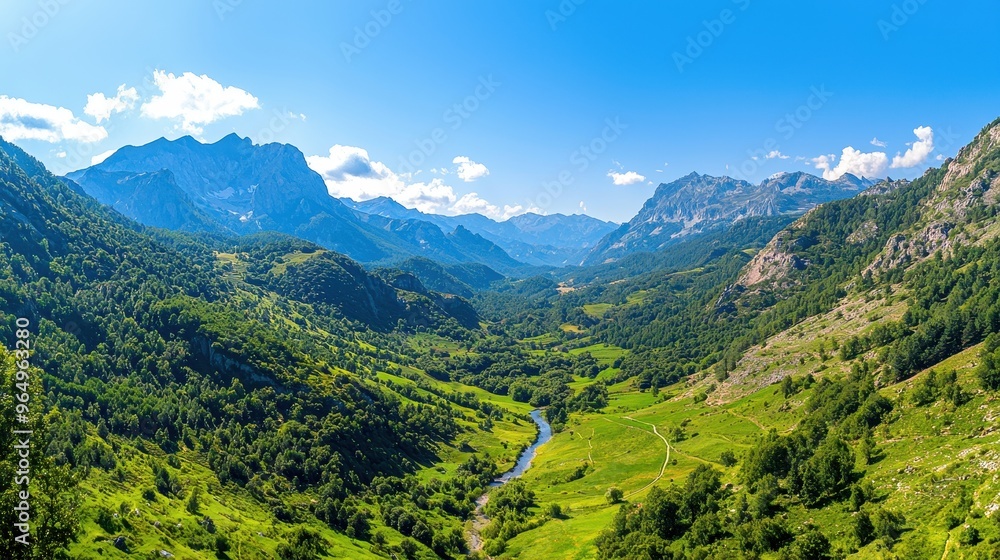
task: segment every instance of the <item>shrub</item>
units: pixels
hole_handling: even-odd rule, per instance
[[[96,518],[96,522],[106,533],[116,533],[121,529],[121,525],[110,510],[102,506],[98,510]]]
[[[560,505],[555,503],[551,503],[547,509],[547,513],[550,518],[556,519],[562,517],[562,509]]]
[[[737,459],[735,455],[732,451],[727,450],[722,453],[720,457],[720,461],[724,466],[728,467],[732,467],[737,463]]]
[[[198,514],[200,510],[200,497],[201,491],[200,487],[195,486],[192,490],[188,499],[186,503],[186,510],[190,513],[194,515]]]
[[[215,548],[216,552],[220,554],[224,554],[230,550],[231,550],[231,544],[227,536],[221,534],[217,534],[215,538]]]
[[[606,491],[605,497],[608,503],[609,504],[613,505],[621,502],[624,496],[623,492],[620,488],[612,486]]]
[[[831,544],[825,535],[816,529],[811,529],[803,534],[797,539],[793,548],[793,558],[797,560],[824,560],[830,558]]]
[[[979,543],[981,539],[979,531],[973,526],[969,526],[967,525],[960,534],[959,541],[962,546],[973,546]]]

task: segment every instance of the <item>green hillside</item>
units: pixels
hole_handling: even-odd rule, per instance
[[[465,329],[432,302],[414,307],[397,291],[348,260],[292,239],[203,239],[141,228],[70,190],[15,146],[2,143],[0,157],[2,251],[0,255],[0,334],[14,346],[16,318],[26,318],[36,345],[31,358],[38,464],[51,463],[35,480],[54,480],[51,511],[40,505],[39,521],[59,519],[65,530],[48,535],[53,550],[66,546],[70,558],[91,558],[167,552],[178,557],[300,558],[316,556],[374,558],[376,551],[406,550],[417,556],[456,555],[464,547],[461,518],[499,467],[510,464],[534,431],[518,410],[491,403],[489,395],[454,384],[446,385],[403,363],[414,361],[400,340],[431,327],[468,339]],[[343,300],[326,282],[336,279],[345,288],[365,290],[384,299],[358,302],[365,292]],[[16,488],[4,486],[5,537],[10,536]],[[314,262],[319,274],[285,285],[281,279]],[[5,399],[17,393],[13,368],[3,368]],[[5,454],[2,466],[13,469],[13,457]],[[380,334],[390,324],[397,334]]]
[[[581,378],[570,385],[580,394],[598,385],[608,394],[602,409],[572,414],[523,479],[534,500],[533,518],[549,521],[486,545],[494,558],[993,558],[1000,554],[1000,527],[994,518],[1000,496],[992,419],[997,415],[998,282],[995,225],[1000,123],[993,123],[952,161],[910,184],[896,184],[850,200],[825,204],[790,226],[759,252],[722,252],[695,269],[654,272],[612,284],[586,284],[519,316],[556,334],[525,339],[538,352],[562,353],[620,347],[595,380]],[[584,329],[559,332],[567,320]]]
[[[6,551],[11,558],[417,558],[630,559],[1000,559],[1000,459],[995,422],[1000,415],[1000,231],[1000,120],[950,160],[915,181],[882,184],[854,198],[822,205],[792,223],[762,219],[739,225],[737,237],[686,241],[678,255],[635,257],[623,264],[519,279],[497,279],[489,269],[441,266],[418,260],[371,272],[345,256],[288,236],[265,233],[247,237],[199,236],[143,228],[74,191],[15,146],[0,142],[0,329],[3,381],[0,480],[15,479],[14,427],[31,425],[37,534],[44,547]],[[527,413],[540,407],[554,432],[521,479],[503,486],[490,487],[537,435]],[[7,482],[0,490],[4,542],[13,542],[18,487]],[[30,394],[28,416],[19,419],[15,400]],[[28,364],[16,340],[33,340]]]

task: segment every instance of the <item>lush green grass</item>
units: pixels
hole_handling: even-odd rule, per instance
[[[670,397],[683,392],[682,384],[666,388],[658,395],[630,390],[627,382],[615,387],[605,413],[574,415],[566,429],[540,449],[531,469],[523,477],[536,493],[539,505],[557,503],[570,511],[566,519],[549,521],[540,528],[520,535],[508,543],[507,558],[594,559],[593,539],[607,526],[619,506],[607,504],[605,494],[610,486],[617,486],[624,491],[629,500],[641,500],[654,480],[661,487],[681,480],[701,462],[711,462],[719,469],[726,470],[718,461],[722,451],[745,449],[762,430],[752,423],[688,398]],[[670,439],[672,430],[683,423],[687,438],[679,442],[671,442],[670,460],[659,479],[658,476],[666,458],[666,446],[648,424],[654,424],[660,434]],[[570,475],[581,465],[590,465],[585,475],[574,481]],[[729,470],[727,476],[732,482],[735,473]],[[766,395],[754,395],[755,399],[767,399]]]
[[[670,461],[657,485],[665,486],[680,480],[700,462],[708,462],[724,473],[724,482],[738,484],[738,466],[729,469],[719,463],[721,454],[729,449],[738,455],[767,430],[790,431],[802,417],[810,389],[785,399],[777,386],[771,385],[724,405],[695,402],[689,389],[681,384],[663,389],[660,396],[630,390],[627,382],[612,388],[611,402],[603,413],[574,415],[566,429],[541,448],[531,470],[524,477],[536,494],[539,507],[555,502],[570,510],[564,519],[552,520],[509,541],[504,558],[591,559],[597,554],[593,543],[618,509],[606,503],[604,495],[610,485],[621,487],[630,501],[641,501],[646,487],[658,474],[665,456],[665,444],[651,432],[650,423],[671,440],[673,429],[683,424],[684,439],[671,443]],[[995,419],[1000,417],[1000,400],[979,391],[973,369],[979,350],[976,346],[934,367],[937,372],[957,369],[961,386],[976,396],[959,408],[941,401],[921,408],[912,404],[910,393],[927,371],[906,382],[882,389],[897,405],[887,426],[874,434],[882,456],[870,467],[859,462],[856,469],[874,483],[883,506],[905,514],[908,528],[894,549],[899,558],[941,558],[948,541],[948,558],[972,558],[972,551],[988,551],[990,539],[1000,538],[999,525],[987,516],[1000,508],[1000,446],[1000,432],[994,431]],[[785,503],[788,526],[796,528],[808,522],[820,527],[836,546],[848,546],[851,539],[851,515],[841,503],[811,510],[797,503]],[[977,527],[985,541],[977,546],[959,545],[958,540],[965,524]],[[848,557],[853,558],[887,558],[875,542]],[[972,498],[972,507],[954,514],[963,492]],[[961,525],[949,532],[945,520],[950,513],[958,516]],[[584,476],[573,481],[570,476],[581,465],[590,465]]]
[[[649,290],[639,290],[630,294],[626,298],[626,305],[640,305],[644,304],[651,294]]]
[[[564,324],[559,327],[563,332],[573,334],[581,334],[585,332],[584,329],[577,325],[567,323]]]
[[[423,332],[408,337],[409,345],[417,351],[426,352],[431,350],[447,352],[450,354],[459,355],[468,354],[467,350],[457,342],[433,333]]]
[[[515,401],[510,397],[506,395],[498,395],[487,391],[481,388],[473,386],[465,385],[456,381],[446,382],[435,379],[422,371],[408,366],[401,366],[403,371],[418,375],[439,389],[463,393],[470,393],[476,396],[479,400],[495,404],[517,414],[527,415],[533,408],[530,404]]]
[[[596,319],[600,319],[604,317],[607,312],[617,307],[611,303],[603,302],[601,303],[591,303],[583,305],[581,308],[586,315]],[[644,304],[648,298],[650,294],[649,290],[638,290],[626,296],[625,306],[640,305]]]
[[[295,265],[300,264],[308,260],[322,255],[328,251],[323,250],[312,251],[314,252],[305,253],[297,251],[282,256],[281,262],[275,264],[272,269],[272,272],[277,276],[285,273],[289,265]]]
[[[541,335],[533,337],[526,338],[521,341],[528,344],[534,343],[543,346],[549,346],[558,343],[558,338],[554,334],[550,333],[546,333]]]
[[[603,317],[605,313],[613,307],[613,305],[609,303],[594,303],[592,304],[587,304],[582,307],[584,313],[591,317],[599,319]]]
[[[627,350],[605,343],[599,343],[570,350],[570,354],[577,354],[590,353],[602,365],[606,367],[610,365],[617,359],[625,354]]]

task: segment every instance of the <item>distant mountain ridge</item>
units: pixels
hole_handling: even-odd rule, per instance
[[[585,259],[585,264],[597,264],[614,260],[635,252],[661,250],[687,237],[730,226],[734,223],[745,218],[802,214],[820,204],[853,196],[874,185],[876,181],[846,174],[834,182],[802,172],[776,174],[756,185],[744,180],[724,176],[716,177],[692,173],[669,183],[661,184],[633,219],[602,239]]]
[[[498,222],[480,214],[468,214],[453,216],[431,214],[407,208],[389,197],[379,197],[360,202],[345,198],[340,200],[347,206],[364,213],[398,219],[413,219],[431,222],[448,231],[463,227],[495,243],[516,259],[530,264],[556,266],[575,264],[605,236],[616,229],[619,225],[581,214],[568,215],[560,214],[541,215],[536,213],[527,213]]]
[[[757,184],[734,178],[692,174],[660,186],[632,220],[622,226],[584,215],[542,215],[529,213],[498,222],[480,214],[449,216],[430,214],[405,207],[390,198],[382,197],[361,202],[331,197],[321,176],[309,168],[302,151],[288,144],[254,145],[251,140],[231,134],[210,145],[187,136],[173,141],[162,138],[143,146],[125,146],[101,163],[66,175],[66,183],[146,225],[189,232],[244,234],[268,230],[295,235],[370,265],[389,266],[411,258],[429,258],[444,264],[481,263],[503,274],[529,273],[532,267],[557,267],[606,263],[634,253],[659,251],[686,238],[726,228],[748,217],[799,216],[819,204],[860,194],[876,182],[848,174],[834,182],[802,172],[777,174]]]
[[[171,141],[162,138],[143,146],[125,146],[97,165],[68,174],[65,178],[101,202],[148,226],[195,232],[213,231],[242,234],[268,230],[294,235],[345,254],[358,261],[371,264],[390,264],[415,256],[431,258],[447,263],[479,262],[505,273],[524,266],[495,244],[469,231],[444,232],[427,221],[360,215],[329,194],[323,179],[307,165],[304,154],[292,145],[274,143],[256,146],[250,139],[231,134],[210,145],[187,136]]]

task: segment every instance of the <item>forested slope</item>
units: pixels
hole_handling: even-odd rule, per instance
[[[401,546],[401,537],[414,535],[407,547],[448,555],[462,548],[459,516],[476,496],[464,493],[486,484],[499,461],[510,460],[497,439],[477,426],[487,418],[507,426],[515,418],[471,395],[430,387],[419,391],[376,377],[381,372],[403,373],[395,363],[406,359],[386,348],[406,349],[384,334],[399,328],[397,338],[424,328],[466,333],[464,325],[479,328],[474,312],[437,293],[400,291],[346,258],[289,237],[195,237],[145,229],[70,189],[15,146],[0,142],[0,337],[13,345],[16,318],[26,318],[35,342],[31,363],[35,375],[33,420],[49,432],[34,442],[51,466],[47,478],[65,486],[62,496],[87,495],[83,502],[67,498],[59,515],[82,532],[67,531],[51,541],[51,551],[68,545],[74,559],[138,549],[208,557],[240,545],[245,557],[310,557],[338,547],[325,539],[374,539],[371,528],[384,525],[377,502],[389,500],[410,520],[378,538],[377,546]],[[432,487],[419,502],[408,496],[417,483],[402,480],[434,463],[469,458],[469,463]],[[496,448],[493,459],[477,459],[469,437]],[[12,488],[4,486],[4,516],[11,515]],[[449,496],[447,503],[427,504],[426,497]],[[378,500],[363,498],[380,483]],[[13,372],[4,367],[4,383],[14,383]],[[252,524],[232,523],[234,516],[252,519]],[[76,483],[58,482],[71,471]],[[411,368],[409,375],[432,382]]]

